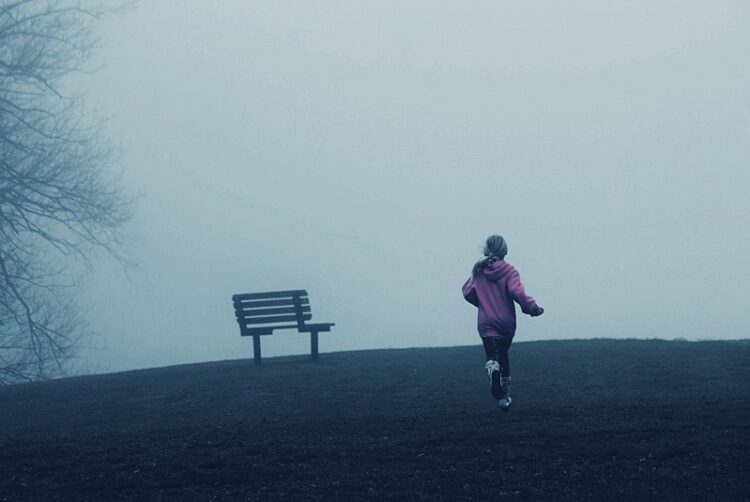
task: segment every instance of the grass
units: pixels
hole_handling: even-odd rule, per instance
[[[294,357],[268,359],[259,368],[246,359],[74,378],[0,388],[0,500],[423,500],[750,500],[750,342],[686,342],[647,340],[582,340],[515,343],[511,350],[514,406],[510,413],[500,413],[489,395],[481,346],[325,353],[317,363]]]

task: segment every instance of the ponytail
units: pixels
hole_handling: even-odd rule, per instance
[[[483,270],[490,266],[494,262],[501,259],[496,256],[485,256],[474,264],[472,271],[472,276],[475,277]]]
[[[474,264],[472,271],[472,277],[475,277],[494,262],[496,261],[503,260],[507,253],[507,245],[503,237],[496,235],[492,235],[486,240],[483,252],[485,256]]]

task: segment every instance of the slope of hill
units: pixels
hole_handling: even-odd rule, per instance
[[[337,499],[346,500],[421,499],[440,500],[750,500],[750,342],[675,342],[652,340],[584,340],[516,343],[512,349],[514,408],[501,415],[490,398],[484,375],[481,346],[325,353],[316,364],[301,358],[270,358],[259,368],[246,359],[75,378],[0,388],[0,500],[210,500]]]

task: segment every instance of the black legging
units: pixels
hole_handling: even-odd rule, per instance
[[[509,364],[508,351],[512,342],[512,338],[504,338],[492,336],[493,337],[483,337],[482,339],[485,351],[487,361],[494,360],[498,362],[501,368],[501,375],[504,377],[510,377],[510,368]]]

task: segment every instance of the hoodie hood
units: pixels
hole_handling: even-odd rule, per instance
[[[513,268],[510,264],[503,260],[496,260],[491,263],[488,267],[482,270],[483,275],[489,280],[493,282],[497,281],[509,273]]]

